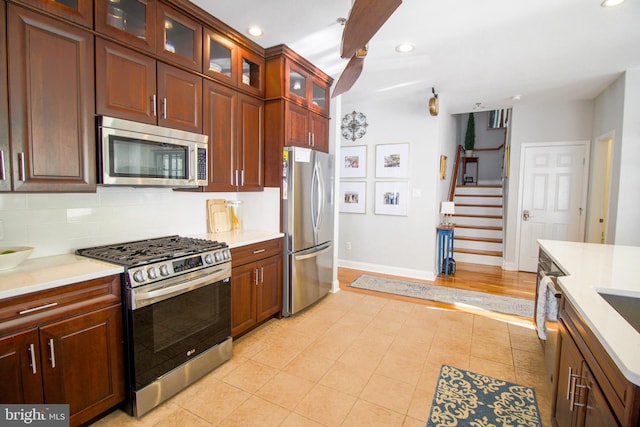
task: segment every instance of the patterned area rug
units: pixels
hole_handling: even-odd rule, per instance
[[[534,389],[478,374],[446,365],[442,365],[428,421],[427,427],[454,426],[516,426],[537,427],[542,426]]]
[[[392,294],[441,302],[451,304],[462,305],[507,314],[515,315],[527,318],[533,318],[534,306],[534,301],[519,298],[496,295],[441,286],[432,285],[407,281],[362,275],[347,286]]]

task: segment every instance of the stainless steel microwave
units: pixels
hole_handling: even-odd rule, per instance
[[[99,166],[98,182],[103,185],[150,187],[191,188],[207,185],[208,137],[204,135],[109,117],[103,116],[98,118]]]

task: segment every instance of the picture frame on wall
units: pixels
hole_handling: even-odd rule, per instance
[[[382,144],[376,146],[376,178],[409,178],[409,143],[399,143],[397,144]]]
[[[344,213],[349,213],[366,214],[366,182],[352,181],[341,181],[339,193],[339,212]]]
[[[340,178],[362,178],[366,177],[367,161],[367,146],[350,146],[348,147],[341,147],[340,152],[340,158],[341,162],[340,167]]]
[[[408,216],[408,193],[409,187],[408,182],[395,181],[393,182],[379,182],[381,181],[375,183],[375,214],[382,215],[389,215]]]

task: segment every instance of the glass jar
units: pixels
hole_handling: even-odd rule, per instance
[[[231,226],[231,231],[238,231],[242,229],[243,219],[243,211],[242,206],[243,202],[238,200],[231,201],[227,201],[226,204],[229,211],[229,215]]]

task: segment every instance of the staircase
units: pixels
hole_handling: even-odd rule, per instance
[[[501,186],[456,186],[454,199],[455,211],[452,221],[455,225],[454,257],[457,262],[464,262],[498,266],[502,266],[503,252],[503,199]]]

